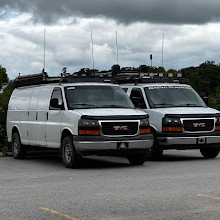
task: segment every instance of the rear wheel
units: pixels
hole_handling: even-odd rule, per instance
[[[12,138],[12,142],[11,144],[13,157],[16,159],[21,159],[25,158],[26,154],[26,149],[21,143],[20,136],[18,132],[14,132],[16,133],[13,133]]]
[[[206,158],[214,158],[218,156],[219,152],[220,149],[217,147],[204,147],[206,148],[201,148],[200,151],[202,155]]]
[[[80,166],[81,161],[81,157],[77,152],[73,144],[73,140],[71,136],[68,136],[64,138],[62,142],[62,160],[65,167],[70,168],[79,168]]]

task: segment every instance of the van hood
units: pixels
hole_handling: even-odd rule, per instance
[[[79,109],[74,111],[76,111],[80,114],[82,115],[93,116],[123,116],[146,115],[146,112],[143,111],[138,109],[134,109],[120,108],[99,108],[95,109]]]
[[[220,113],[220,112],[214,109],[207,107],[177,107],[175,108],[164,108],[150,109],[153,111],[163,114],[163,115],[168,114],[179,114],[177,115],[181,114],[183,115],[186,114],[213,114]]]

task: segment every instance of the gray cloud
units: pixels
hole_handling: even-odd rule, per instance
[[[11,10],[23,12],[29,12],[33,14],[33,20],[36,22],[40,22],[48,24],[55,23],[60,18],[80,16],[83,17],[87,17],[102,16],[116,20],[123,23],[130,23],[140,21],[145,21],[157,23],[165,23],[169,24],[173,23],[182,24],[201,24],[216,21],[220,21],[220,15],[219,11],[220,7],[220,0],[208,0],[210,1],[202,0],[157,0],[113,0],[109,1],[101,0],[48,0],[0,0],[0,9],[10,8]]]

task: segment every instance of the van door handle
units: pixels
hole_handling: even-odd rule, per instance
[[[38,112],[36,112],[36,121],[38,118]]]
[[[48,115],[49,117],[48,111],[47,113],[46,120],[48,120]]]

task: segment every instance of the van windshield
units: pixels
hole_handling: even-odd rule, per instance
[[[147,98],[149,102],[150,108],[159,108],[178,107],[206,107],[205,103],[204,102],[201,98],[191,87],[185,86],[154,86],[150,87],[145,87],[145,91]]]
[[[76,86],[66,87],[65,91],[66,95],[67,103],[69,109],[80,109],[101,108],[134,108],[133,104],[132,103],[127,95],[123,90],[122,88],[114,86],[93,86],[87,85],[89,86],[82,85],[84,86]]]

